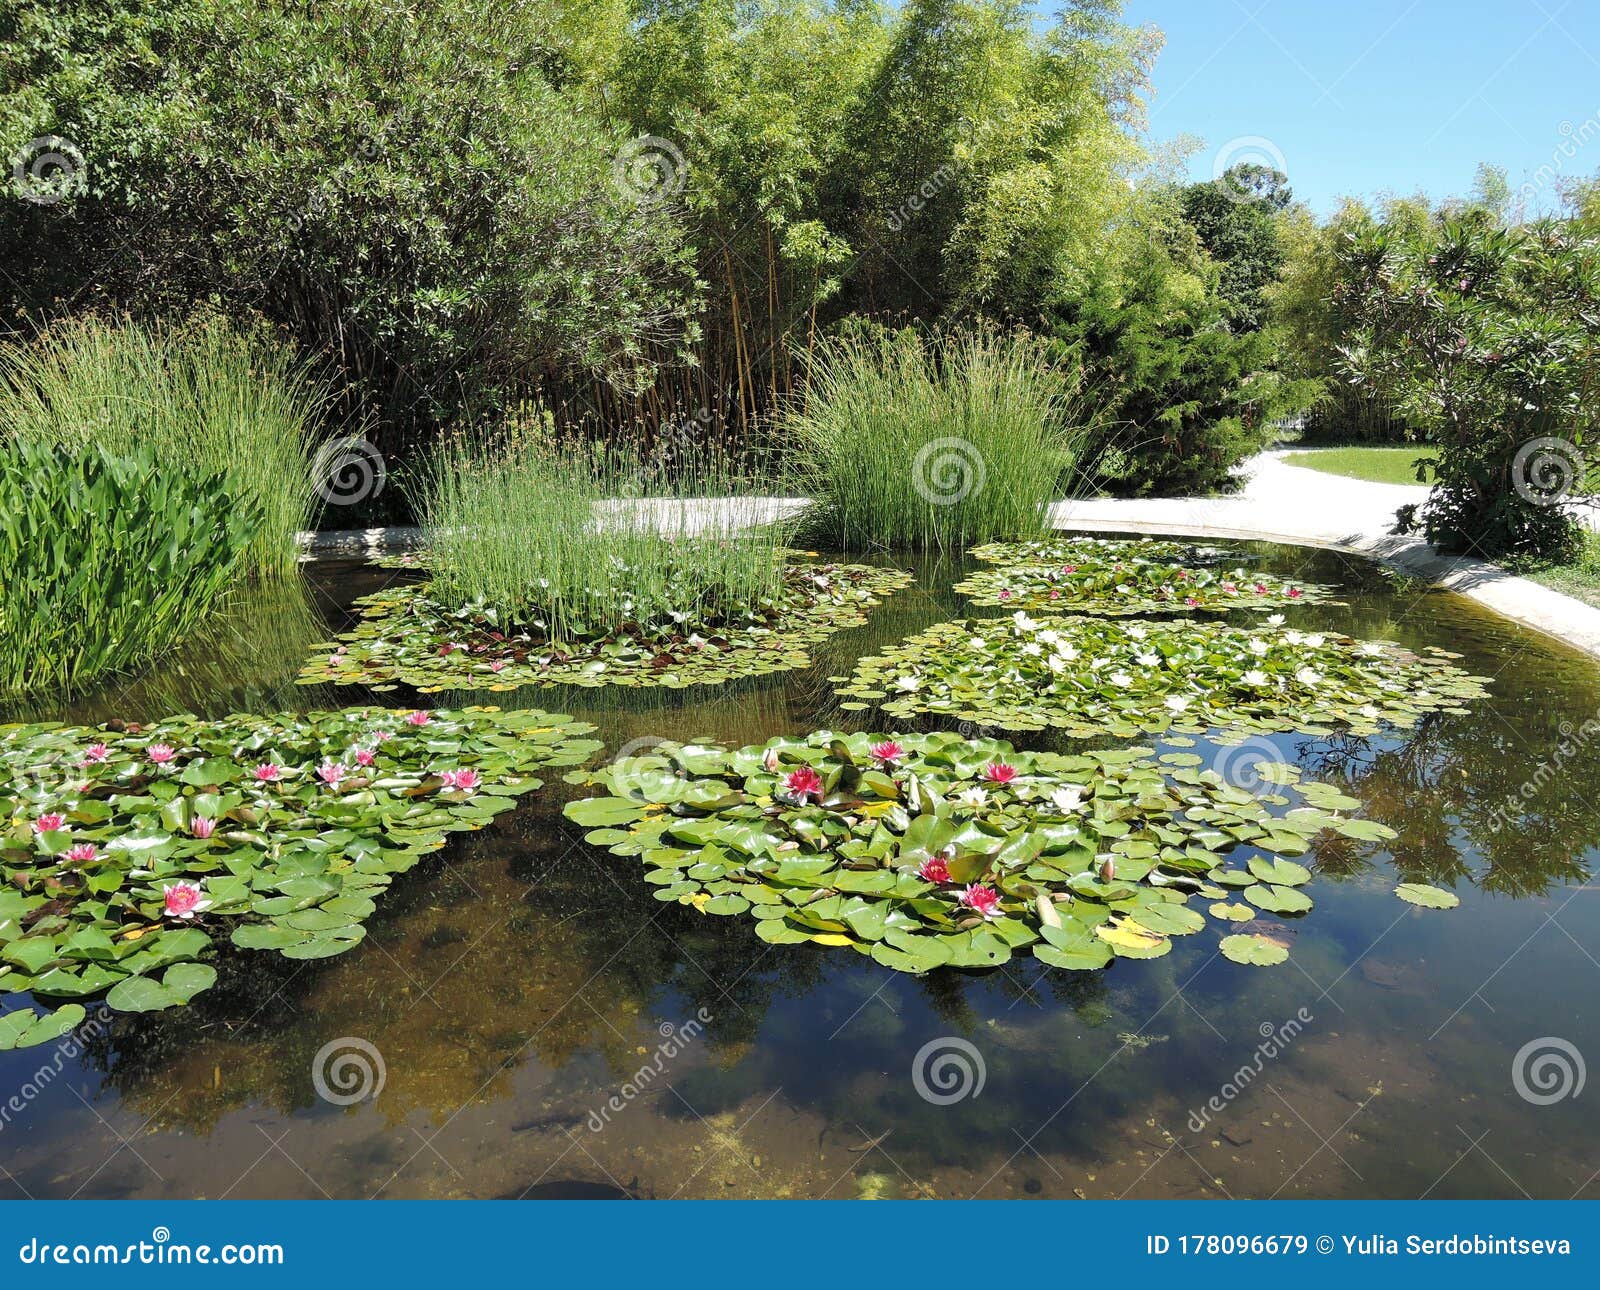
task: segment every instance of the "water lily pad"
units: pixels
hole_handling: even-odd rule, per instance
[[[301,684],[411,685],[426,693],[450,688],[508,690],[528,685],[623,686],[677,688],[793,669],[809,664],[808,647],[842,629],[864,623],[867,610],[912,581],[905,571],[868,565],[796,563],[786,568],[781,591],[773,602],[751,606],[716,621],[666,623],[653,629],[635,623],[628,632],[554,644],[533,628],[501,626],[468,607],[438,603],[426,583],[393,587],[356,601],[360,622],[335,642],[323,645],[300,673]]]
[[[1319,584],[1305,583],[1224,563],[1230,553],[1173,542],[1149,540],[1124,541],[1089,538],[1056,538],[1033,542],[997,543],[975,549],[974,555],[998,567],[979,570],[954,587],[979,605],[1027,611],[1118,616],[1153,613],[1222,612],[1331,601],[1332,588]]]
[[[1194,620],[1162,621],[1075,617],[1033,618],[1021,610],[1009,618],[939,623],[876,656],[863,657],[838,694],[873,701],[893,716],[935,715],[1014,730],[1050,730],[1077,737],[1216,731],[1223,743],[1273,731],[1377,733],[1385,726],[1411,726],[1429,712],[1458,710],[1485,692],[1486,679],[1468,675],[1448,661],[1456,656],[1432,648],[1416,654],[1390,642],[1364,642],[1329,633],[1303,632],[1267,622],[1254,629]],[[1394,833],[1373,821],[1345,822],[1346,835],[1362,840],[1386,840]],[[1310,802],[1336,810],[1336,802]]]
[[[1218,902],[1211,905],[1208,911],[1213,917],[1231,922],[1248,922],[1256,918],[1256,913],[1249,905]]]
[[[1435,909],[1448,909],[1457,907],[1460,903],[1459,897],[1450,892],[1428,884],[1412,883],[1401,883],[1395,889],[1395,894],[1403,900],[1416,906]]]
[[[1203,766],[1157,762],[1142,748],[1064,755],[1020,752],[1007,743],[948,733],[884,736],[821,732],[738,749],[661,743],[645,754],[568,777],[601,793],[567,805],[567,818],[589,827],[589,842],[640,860],[657,897],[709,914],[749,915],[759,938],[771,944],[850,947],[899,972],[993,967],[1028,949],[1041,963],[1066,970],[1094,970],[1118,958],[1156,958],[1207,921],[1191,897],[1223,892],[1202,878],[1232,875],[1290,913],[1311,905],[1293,886],[1264,884],[1251,871],[1222,869],[1223,856],[1249,849],[1274,877],[1301,878],[1299,867],[1264,856],[1278,838],[1297,847],[1344,817],[1292,801],[1288,782],[1282,813]],[[1213,906],[1212,914],[1229,922],[1255,918],[1247,906]]]
[[[481,828],[541,783],[534,770],[581,765],[601,747],[582,736],[592,728],[540,711],[506,713],[490,708],[412,713],[359,707],[343,711],[205,720],[185,715],[150,725],[86,728],[47,724],[0,727],[0,956],[9,968],[0,987],[45,998],[84,998],[103,993],[112,1009],[149,1012],[186,1003],[215,982],[215,968],[200,961],[221,934],[241,949],[269,949],[293,958],[327,957],[359,944],[376,895],[456,831]],[[45,830],[63,845],[41,846],[36,821],[56,814],[62,827]],[[29,917],[48,905],[49,917]]]
[[[1235,934],[1223,938],[1220,944],[1221,953],[1233,962],[1254,966],[1270,966],[1287,961],[1289,951],[1281,945],[1260,935],[1246,934]]]
[[[0,1017],[0,1051],[29,1048],[57,1040],[69,1032],[84,1020],[87,1012],[80,1004],[71,1003],[41,1014],[26,1006]]]

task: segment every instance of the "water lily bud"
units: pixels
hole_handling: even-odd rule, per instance
[[[1112,882],[1115,877],[1115,864],[1114,857],[1108,855],[1101,862],[1098,873],[1102,882]]]
[[[765,770],[769,773],[776,773],[779,765],[779,758],[777,750],[773,748],[768,748],[763,755],[762,763]]]

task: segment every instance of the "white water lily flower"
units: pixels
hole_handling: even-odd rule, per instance
[[[1060,642],[1060,636],[1056,631],[1048,629],[1038,633],[1036,639],[1042,644],[1053,647],[1057,646]]]
[[[1282,626],[1285,621],[1284,615],[1280,614],[1272,614],[1266,620],[1267,624],[1274,627]]]
[[[1133,678],[1126,672],[1119,671],[1111,674],[1109,678],[1110,683],[1121,688],[1127,688],[1132,684]]]
[[[1025,611],[1019,610],[1013,614],[1013,622],[1018,630],[1031,633],[1037,630],[1042,625],[1027,615]]]
[[[1076,660],[1079,656],[1079,652],[1071,644],[1063,643],[1057,648],[1057,655],[1064,660],[1071,661]]]
[[[1075,786],[1067,786],[1053,791],[1051,795],[1052,805],[1061,813],[1065,815],[1074,813],[1081,808],[1083,797],[1083,790]]]
[[[1249,651],[1258,657],[1264,657],[1269,651],[1270,646],[1267,642],[1258,638],[1252,638],[1248,644]]]
[[[1360,653],[1367,656],[1377,656],[1382,655],[1385,651],[1383,644],[1379,642],[1371,641],[1363,641],[1360,646]]]
[[[980,786],[973,786],[957,794],[955,800],[959,803],[974,810],[980,809],[988,804],[988,796],[986,790]]]
[[[1253,669],[1244,673],[1241,679],[1245,684],[1253,686],[1263,686],[1269,684],[1269,679],[1265,673],[1259,670]]]
[[[1295,630],[1289,630],[1284,633],[1284,638],[1287,643],[1298,646],[1304,642],[1305,638],[1303,634]]]
[[[895,683],[896,688],[905,693],[914,693],[920,688],[920,680],[915,675],[903,675],[896,678]]]
[[[1361,715],[1370,719],[1377,719],[1379,715],[1379,710],[1376,706],[1368,704],[1359,709]]]
[[[1136,656],[1136,662],[1143,667],[1158,667],[1161,661],[1159,656],[1154,653],[1146,651]]]
[[[1310,634],[1304,638],[1304,643],[1311,648],[1320,648],[1325,642],[1325,637],[1321,634]]]
[[[1024,656],[1035,657],[1042,655],[1042,647],[1035,641],[1030,641],[1022,647],[1021,651]]]
[[[1067,667],[1067,663],[1060,655],[1055,655],[1047,658],[1047,665],[1050,671],[1054,674],[1059,675],[1066,671]]]
[[[1130,638],[1136,640],[1141,640],[1145,639],[1147,632],[1145,628],[1137,625],[1131,625],[1126,628],[1125,634]]]
[[[1322,678],[1321,674],[1311,667],[1303,667],[1295,674],[1298,681],[1309,687],[1315,687],[1321,682]]]
[[[1180,713],[1186,710],[1190,705],[1190,698],[1178,695],[1170,695],[1164,701],[1166,707],[1176,713]]]

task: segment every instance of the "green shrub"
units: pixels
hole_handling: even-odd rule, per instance
[[[517,433],[488,444],[453,437],[439,450],[417,489],[436,601],[466,607],[475,619],[538,631],[554,642],[593,640],[629,627],[701,629],[773,600],[780,587],[784,527],[760,524],[756,504],[738,499],[742,484],[716,459],[680,462],[682,488],[654,477],[653,462],[632,447],[557,446],[542,436]],[[686,487],[692,481],[701,497],[729,497],[712,512],[696,507]]]
[[[1044,531],[1059,479],[1073,471],[1085,431],[1074,422],[1076,383],[1068,372],[1045,361],[1038,345],[1026,337],[980,331],[933,341],[907,331],[871,338],[857,334],[822,346],[810,371],[809,396],[783,422],[784,451],[792,463],[794,488],[814,501],[804,523],[813,540],[847,550],[908,548],[957,551],[983,542],[1031,536]]]
[[[42,689],[74,691],[106,674],[140,666],[173,647],[202,623],[242,572],[263,520],[255,500],[230,492],[225,475],[163,457],[151,446],[116,455],[97,443],[66,447],[12,439],[0,443],[0,610],[0,694],[19,694]]]
[[[248,502],[262,516],[244,571],[267,577],[293,573],[297,556],[295,533],[309,524],[316,500],[312,478],[311,433],[326,404],[322,390],[286,352],[263,335],[243,332],[215,318],[201,317],[182,324],[114,325],[90,318],[53,327],[31,343],[0,350],[0,433],[31,443],[76,447],[99,444],[114,456],[147,450],[163,463],[192,463],[201,473],[224,475],[230,493]]]

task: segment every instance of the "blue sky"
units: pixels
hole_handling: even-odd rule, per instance
[[[1467,192],[1480,160],[1505,167],[1514,190],[1529,184],[1535,210],[1553,205],[1552,175],[1600,173],[1600,0],[1134,0],[1127,0],[1128,21],[1160,27],[1168,39],[1155,68],[1150,134],[1157,142],[1192,133],[1207,144],[1191,161],[1195,178],[1210,178],[1219,155],[1259,161],[1281,155],[1295,194],[1323,214],[1342,196],[1424,191],[1436,199]]]

